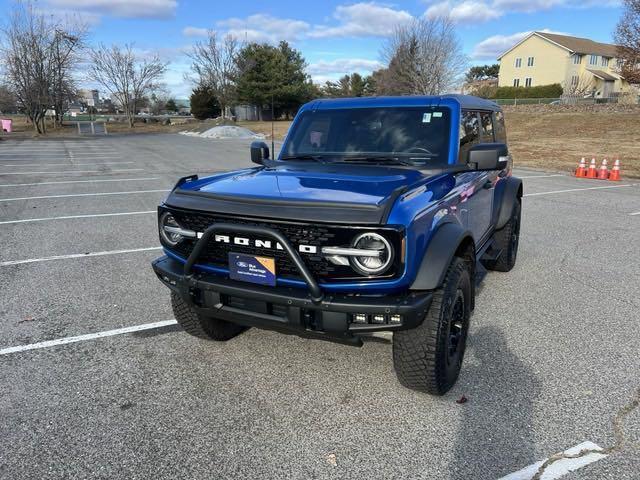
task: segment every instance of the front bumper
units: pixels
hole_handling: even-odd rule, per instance
[[[362,342],[358,334],[377,331],[390,331],[414,328],[421,323],[432,301],[432,294],[428,292],[412,292],[390,296],[334,295],[313,298],[311,293],[301,289],[281,287],[267,287],[233,280],[197,271],[185,274],[184,265],[164,255],[152,263],[156,275],[166,286],[179,295],[199,313],[234,323],[292,334],[359,346]],[[354,323],[354,314],[365,314],[370,320],[375,315],[383,315],[387,323]],[[389,318],[393,315],[401,315],[401,322],[390,323]]]

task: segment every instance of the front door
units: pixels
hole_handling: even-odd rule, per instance
[[[613,81],[608,80],[604,82],[603,92],[602,97],[604,98],[608,98],[612,96],[614,83]]]

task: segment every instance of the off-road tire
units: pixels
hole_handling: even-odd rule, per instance
[[[207,317],[200,315],[191,307],[177,294],[172,292],[171,297],[172,308],[176,319],[186,332],[194,336],[204,339],[219,341],[224,341],[229,340],[244,331],[246,327],[238,325],[218,319]]]
[[[434,291],[432,303],[421,325],[413,329],[400,331],[393,333],[393,356],[394,366],[399,382],[407,388],[436,395],[443,395],[456,383],[462,363],[471,314],[472,294],[470,267],[464,259],[455,256],[447,271],[442,288]],[[459,322],[460,334],[455,355],[451,356],[451,335],[458,331]],[[458,308],[462,308],[462,318],[453,314]],[[461,307],[458,303],[461,297],[463,301]]]
[[[514,204],[511,216],[508,222],[499,230],[493,233],[494,248],[502,251],[497,259],[485,262],[486,269],[504,272],[510,271],[515,266],[518,248],[521,216],[521,203],[518,198]]]

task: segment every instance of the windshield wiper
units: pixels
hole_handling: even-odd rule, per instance
[[[410,162],[403,161],[396,157],[390,156],[376,156],[374,155],[368,156],[345,156],[340,160],[344,162],[363,163],[380,163],[391,164],[410,165]]]
[[[314,161],[323,162],[325,161],[323,156],[319,155],[300,154],[302,155],[288,155],[280,157],[281,160],[310,160]]]

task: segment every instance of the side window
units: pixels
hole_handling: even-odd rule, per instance
[[[494,123],[494,127],[495,141],[501,143],[506,143],[507,141],[506,131],[503,112],[499,111],[495,112]]]
[[[461,121],[459,133],[460,146],[459,151],[459,161],[464,163],[467,159],[467,153],[471,147],[479,143],[480,129],[479,125],[478,112],[463,110],[461,113]]]
[[[491,112],[480,112],[480,124],[482,139],[482,143],[490,143],[494,142],[494,134],[493,127],[492,116]]]

